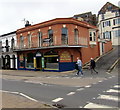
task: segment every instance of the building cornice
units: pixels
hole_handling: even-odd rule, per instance
[[[23,28],[17,30],[17,34],[23,33],[24,32],[31,31],[36,29],[40,29],[41,28],[50,26],[58,24],[73,24],[84,27],[88,28],[92,28],[97,29],[97,27],[91,25],[85,22],[77,20],[73,18],[58,18],[51,20],[47,21],[37,24],[33,25]]]

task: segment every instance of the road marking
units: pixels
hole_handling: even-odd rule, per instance
[[[115,77],[117,76],[113,76],[111,77]]]
[[[108,77],[111,79],[113,77]]]
[[[29,99],[33,101],[38,102],[38,101],[22,93],[18,92],[14,92],[1,90],[0,91],[4,92],[9,93],[20,95]]]
[[[25,97],[33,101],[38,102],[38,101],[22,93],[19,93],[20,95]]]
[[[91,85],[87,85],[89,86],[84,86],[87,88],[91,87]]]
[[[104,82],[102,81],[97,81],[100,82]]]
[[[64,99],[62,98],[57,98],[51,101],[54,102],[58,102]]]
[[[19,94],[19,92],[14,92],[1,90],[0,91],[3,92],[15,94]]]
[[[66,95],[71,95],[75,94],[75,92],[71,92]]]
[[[115,85],[114,88],[120,88],[120,85]]]
[[[83,88],[79,88],[81,89],[77,89],[76,91],[81,91],[85,89]]]
[[[120,90],[118,90],[110,89],[105,92],[109,92],[120,93]]]
[[[97,104],[90,102],[90,103],[84,106],[84,108],[114,108],[109,106]]]
[[[118,97],[109,95],[101,95],[96,99],[104,99],[108,100],[117,101],[118,102],[119,101]]]

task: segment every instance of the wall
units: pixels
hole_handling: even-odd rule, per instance
[[[105,53],[111,50],[112,49],[112,45],[111,41],[106,41],[108,42],[104,44],[105,52]]]

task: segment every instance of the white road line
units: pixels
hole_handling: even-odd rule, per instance
[[[96,99],[104,99],[108,100],[117,101],[118,102],[119,101],[118,97],[109,95],[101,95]]]
[[[15,94],[19,94],[19,92],[14,92],[1,90],[0,91],[3,92]]]
[[[110,89],[105,92],[109,92],[120,93],[120,90],[118,90]]]
[[[87,88],[91,87],[91,85],[87,85],[89,86],[84,86]]]
[[[114,108],[106,105],[103,105],[97,104],[90,102],[90,103],[84,106],[84,108]]]
[[[20,93],[20,95],[25,97],[33,101],[38,102],[38,101],[22,93]]]
[[[79,88],[81,89],[77,89],[76,91],[81,91],[85,89],[83,88]]]
[[[104,82],[102,81],[97,81],[100,82]]]
[[[115,88],[120,88],[120,85],[114,85],[116,86],[112,86]]]
[[[64,99],[62,98],[57,98],[51,101],[54,102],[58,102]]]
[[[0,91],[8,93],[20,95],[29,99],[30,100],[37,102],[38,102],[38,101],[22,93],[16,92],[14,92],[1,90]]]
[[[66,95],[71,95],[75,94],[75,92],[71,92]]]
[[[115,77],[117,76],[113,76],[111,77]]]

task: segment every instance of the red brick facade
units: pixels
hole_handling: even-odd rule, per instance
[[[17,32],[18,46],[16,49],[16,51],[18,51],[19,58],[21,53],[25,54],[24,55],[24,57],[28,57],[26,55],[31,52],[34,54],[38,52],[42,53],[43,56],[42,57],[47,59],[46,61],[50,60],[52,55],[54,58],[55,56],[59,57],[55,60],[57,60],[59,64],[58,71],[64,71],[63,67],[68,63],[75,63],[77,57],[80,57],[83,63],[83,64],[89,61],[91,57],[95,58],[99,56],[98,37],[98,31],[96,27],[72,18],[57,18],[59,19],[55,19],[41,23],[23,28],[22,29],[18,29]],[[95,39],[95,45],[92,45],[90,44],[89,29],[93,29],[94,30],[96,34]],[[47,38],[49,38],[48,31],[51,30],[52,41],[51,45],[48,43],[42,42]],[[63,37],[67,32],[67,36],[65,44],[63,44],[61,43],[65,41],[63,40],[62,42],[62,28],[63,28]],[[46,57],[46,52],[52,51],[51,50],[57,53],[57,56],[55,53],[54,55],[49,53]],[[40,31],[42,34],[41,39],[38,38]],[[35,68],[36,63],[36,60],[34,60],[34,70],[36,67]],[[23,37],[22,46],[21,45],[21,36]],[[69,68],[66,70],[73,70],[73,67]],[[75,30],[77,30],[77,35],[75,35]],[[30,42],[28,37],[28,36],[30,36]],[[78,40],[75,40],[75,36],[77,36],[76,39]],[[67,29],[67,31],[64,30],[65,29]],[[41,41],[41,45],[39,44]],[[24,60],[24,62],[26,61],[28,60]],[[46,65],[48,64],[50,63],[46,63]],[[37,56],[36,58],[33,59],[37,59]],[[64,67],[64,68],[68,68],[66,67]]]

